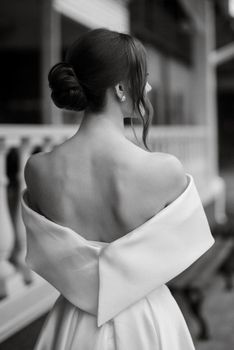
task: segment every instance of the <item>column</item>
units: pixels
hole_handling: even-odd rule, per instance
[[[61,16],[54,8],[53,4],[53,0],[41,0],[41,87],[42,109],[42,122],[46,124],[62,124],[62,111],[54,105],[50,97],[50,90],[48,84],[48,73],[50,69],[53,65],[61,60]]]

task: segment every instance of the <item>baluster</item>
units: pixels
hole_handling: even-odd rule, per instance
[[[31,282],[33,278],[31,270],[28,267],[25,261],[26,251],[26,233],[21,214],[21,209],[20,202],[22,191],[26,186],[24,178],[24,171],[25,165],[28,159],[32,152],[33,146],[29,138],[22,138],[21,143],[18,149],[19,165],[17,177],[19,187],[18,191],[16,212],[15,213],[15,222],[16,242],[12,256],[13,260],[22,273],[24,278],[24,280],[27,284]]]
[[[184,142],[184,158],[186,162],[187,165],[188,163],[189,167],[191,163],[190,150],[190,137],[186,136]]]
[[[8,180],[6,174],[6,166],[7,146],[3,137],[0,140],[0,220],[1,224],[0,235],[0,298],[5,297],[17,292],[22,289],[24,285],[22,277],[20,273],[15,269],[14,265],[10,263],[9,259],[11,255],[14,245],[15,240],[14,233],[14,229],[12,221],[10,214],[8,203],[7,188]]]
[[[176,157],[182,161],[182,159],[181,159],[183,155],[184,154],[180,152],[179,141],[177,137],[175,136],[171,137],[172,141],[171,142],[171,152],[173,152],[172,154],[176,156]]]
[[[161,140],[161,135],[159,135],[158,142],[159,140],[158,144],[160,153],[161,152],[165,152],[164,148],[163,147],[162,138]]]
[[[187,168],[188,164],[188,149],[189,139],[185,137],[182,138],[184,139],[178,140],[177,140],[179,148],[179,150],[181,146],[181,155],[182,161],[185,165]]]
[[[154,134],[152,137],[152,150],[153,152],[157,152],[158,150],[157,140]]]
[[[50,137],[45,137],[44,140],[42,147],[42,149],[44,152],[48,152],[52,150],[54,146],[54,143],[52,138]]]
[[[165,143],[162,137],[161,138],[161,142],[163,150],[163,152],[168,153],[169,153],[168,146],[168,136],[165,137]]]
[[[202,146],[201,153],[202,151],[203,165],[203,172],[202,174],[205,181],[207,182],[207,167],[206,152],[206,141],[204,136],[203,135],[201,142]]]
[[[183,145],[182,143],[181,145],[182,139],[181,137],[177,138],[176,136],[173,136],[172,140],[171,145],[173,152],[173,154],[177,157],[178,157],[179,160],[183,162]]]

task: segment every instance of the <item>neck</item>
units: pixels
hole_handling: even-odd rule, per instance
[[[109,133],[107,134],[113,133],[117,136],[124,136],[124,118],[122,114],[118,104],[111,103],[106,106],[105,110],[100,113],[85,112],[81,123],[79,129],[79,133],[91,134],[96,133]]]

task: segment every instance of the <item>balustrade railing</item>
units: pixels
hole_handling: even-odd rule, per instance
[[[34,285],[41,279],[27,267],[25,262],[26,248],[26,242],[25,229],[21,218],[20,199],[21,192],[25,188],[24,173],[24,167],[31,154],[37,151],[46,152],[51,150],[55,145],[63,142],[77,131],[78,125],[64,125],[60,126],[50,125],[31,126],[27,125],[18,125],[10,126],[0,126],[0,243],[0,312],[4,311],[6,319],[13,315],[12,306],[19,295],[27,297],[31,295],[32,304],[44,296],[47,300],[39,310],[34,308],[34,313],[25,315],[15,323],[8,318],[8,327],[5,321],[0,322],[0,341],[15,331],[47,309],[56,295],[51,289],[40,289],[41,283],[36,290]],[[183,126],[163,126],[151,127],[149,134],[149,146],[151,151],[169,153],[178,157],[184,165],[186,171],[193,175],[198,186],[207,188],[207,184],[211,181],[211,177],[206,130],[201,126]],[[11,174],[16,180],[13,187],[9,180],[9,153],[15,151],[18,166],[15,174]],[[137,144],[133,131],[130,127],[126,127],[126,137]],[[136,137],[141,141],[142,126],[135,126]],[[223,208],[224,202],[222,197],[218,205],[220,217],[224,216]],[[34,300],[30,293],[33,288],[37,294]],[[27,308],[27,303],[22,301],[22,307]],[[48,293],[51,293],[51,299],[48,299]],[[11,209],[11,203],[15,203]]]

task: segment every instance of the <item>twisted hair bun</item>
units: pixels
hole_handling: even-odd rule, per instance
[[[88,101],[83,89],[77,78],[77,77],[73,68],[69,63],[61,62],[52,67],[48,75],[49,86],[51,89],[51,97],[56,106],[60,108],[64,108],[70,110],[81,111],[87,108],[88,104]]]

